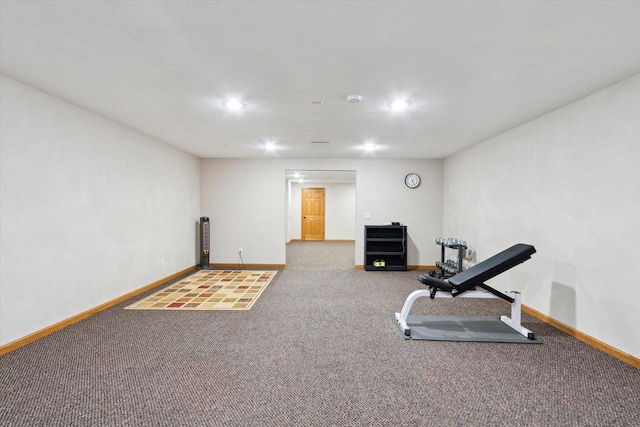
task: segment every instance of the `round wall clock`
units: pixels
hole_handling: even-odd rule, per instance
[[[406,175],[405,180],[405,185],[408,187],[413,189],[418,187],[419,186],[421,181],[420,176],[416,173],[410,173]]]

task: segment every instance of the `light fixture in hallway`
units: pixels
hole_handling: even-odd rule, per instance
[[[390,109],[394,110],[395,111],[401,111],[406,109],[410,104],[407,100],[403,99],[398,99],[393,101],[388,105]]]
[[[246,103],[243,102],[235,98],[229,98],[223,102],[223,105],[228,109],[232,111],[238,111],[246,107]]]

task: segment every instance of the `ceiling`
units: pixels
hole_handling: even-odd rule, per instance
[[[640,72],[640,1],[188,1],[0,1],[0,73],[201,157],[228,158],[443,158]],[[228,111],[221,103],[229,97],[239,98],[247,105],[241,111]],[[398,96],[411,102],[405,111],[392,111],[387,105]],[[361,95],[360,103],[347,103],[347,95]],[[361,149],[368,141],[375,147],[370,152]],[[273,151],[264,150],[268,141],[276,145]]]

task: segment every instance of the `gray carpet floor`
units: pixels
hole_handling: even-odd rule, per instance
[[[162,311],[123,310],[141,295],[0,357],[0,426],[640,426],[640,371],[523,313],[523,324],[545,343],[538,345],[404,340],[393,319],[409,293],[423,286],[416,280],[420,272],[369,272],[354,269],[353,243],[297,242],[288,245],[287,268],[280,271],[250,312]],[[509,315],[509,306],[498,300],[456,299],[418,300],[412,314]]]

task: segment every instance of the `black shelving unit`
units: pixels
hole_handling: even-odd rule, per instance
[[[366,225],[364,245],[365,255],[364,268],[368,271],[407,271],[407,235],[406,226],[402,225]]]

